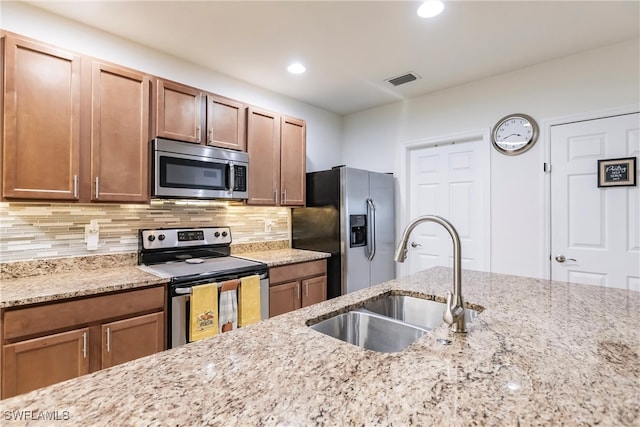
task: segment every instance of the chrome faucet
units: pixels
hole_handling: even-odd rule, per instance
[[[442,217],[430,215],[426,215],[417,218],[410,222],[404,231],[399,245],[396,251],[394,258],[396,262],[404,262],[407,255],[407,243],[410,234],[416,226],[424,222],[434,222],[443,226],[449,233],[452,239],[453,247],[453,292],[447,291],[447,302],[445,311],[443,315],[443,319],[447,324],[451,326],[452,331],[460,333],[466,333],[466,328],[463,301],[461,287],[461,247],[459,235],[457,231],[451,223]]]

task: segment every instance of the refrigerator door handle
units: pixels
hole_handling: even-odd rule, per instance
[[[375,218],[375,204],[371,198],[367,198],[366,202],[367,204],[367,221],[368,233],[366,250],[367,254],[366,254],[369,261],[372,261],[375,256],[376,250],[376,244],[375,237],[376,239]]]

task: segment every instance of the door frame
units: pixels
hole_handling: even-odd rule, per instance
[[[599,119],[640,112],[640,104],[629,104],[623,106],[600,110],[585,112],[542,120],[541,124],[543,140],[544,165],[550,164],[551,158],[551,127],[555,126]],[[551,265],[552,261],[551,246],[551,173],[553,169],[553,165],[551,165],[551,171],[544,173],[544,202],[542,207],[543,211],[541,217],[544,223],[543,228],[543,245],[544,251],[540,258],[540,271],[544,272],[544,279],[551,280]]]
[[[475,140],[480,140],[477,147],[483,162],[481,171],[486,202],[484,208],[484,226],[487,231],[487,240],[483,242],[485,258],[483,262],[487,271],[491,271],[491,173],[490,128],[484,128],[464,132],[419,139],[405,142],[399,145],[399,149],[397,170],[398,190],[396,196],[395,205],[400,208],[396,214],[396,248],[404,230],[411,219],[409,212],[409,196],[410,190],[409,185],[411,181],[409,175],[411,156],[413,151],[425,148],[431,148],[444,145],[469,142]],[[396,263],[396,276],[401,277],[407,275],[409,271],[408,263]]]

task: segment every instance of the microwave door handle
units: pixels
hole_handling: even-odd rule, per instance
[[[230,192],[233,192],[235,188],[235,168],[233,162],[228,162],[229,168],[229,187],[231,187],[227,190]]]

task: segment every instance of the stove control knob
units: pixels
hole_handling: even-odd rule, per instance
[[[165,240],[165,236],[164,234],[160,234],[158,237],[158,240],[162,241]]]
[[[220,236],[220,232],[215,232],[214,235],[214,237],[218,238]]]
[[[153,235],[149,235],[148,238],[149,241],[152,242],[155,240],[155,236]]]
[[[225,237],[229,234],[225,231],[223,231],[222,234],[223,237]]]

